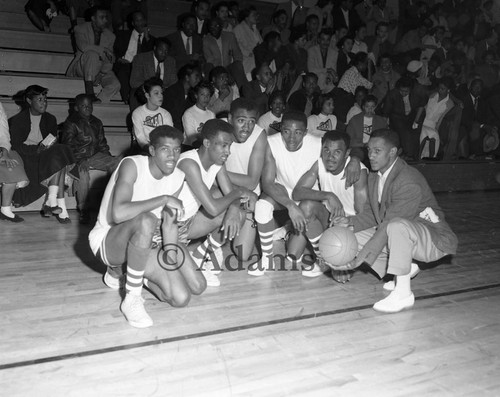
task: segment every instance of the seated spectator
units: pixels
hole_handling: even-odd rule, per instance
[[[484,56],[485,52],[490,51],[497,52],[498,37],[498,33],[495,29],[491,28],[487,33],[484,39],[479,41],[475,46],[475,59],[476,65],[484,61]]]
[[[443,78],[439,84],[437,93],[431,95],[425,108],[425,117],[423,121],[420,136],[420,158],[436,158],[439,150],[440,140],[439,127],[444,117],[455,105],[449,94],[454,85],[452,78]]]
[[[287,110],[303,112],[308,117],[312,114],[318,114],[319,112],[317,108],[318,90],[318,78],[316,74],[309,72],[303,78],[301,88],[290,95],[287,105]]]
[[[133,129],[134,139],[142,150],[147,152],[150,141],[149,136],[152,130],[159,126],[164,125],[173,126],[173,121],[169,112],[161,107],[163,103],[163,89],[162,80],[152,77],[144,82],[139,91],[144,98],[145,104],[135,109],[132,114]]]
[[[319,30],[320,22],[318,16],[313,14],[307,16],[305,23],[306,31],[306,43],[304,47],[307,50],[315,45],[319,44],[319,36],[320,28]]]
[[[215,18],[208,23],[208,32],[203,39],[203,49],[206,62],[206,70],[208,74],[213,67],[222,66],[227,69],[229,73],[236,82],[237,87],[241,87],[247,81],[243,67],[243,56],[239,46],[233,33],[222,30],[222,20]]]
[[[392,54],[393,50],[394,43],[391,42],[389,38],[389,24],[385,22],[379,22],[376,27],[376,35],[371,43],[368,44],[369,50],[369,58],[374,65],[378,64],[380,56],[383,54]]]
[[[113,70],[121,84],[120,93],[123,101],[127,104],[129,103],[130,89],[130,81],[132,66],[132,62],[137,54],[152,51],[155,43],[155,39],[150,33],[146,18],[142,12],[136,11],[131,16],[131,25],[132,29],[116,31],[116,39],[114,45],[114,51],[116,59]]]
[[[295,81],[298,76],[303,73],[307,72],[307,51],[305,50],[306,36],[306,31],[304,27],[295,27],[291,32],[289,42],[286,46],[287,56],[290,62],[290,69],[292,77],[292,81]]]
[[[420,114],[427,101],[427,97],[422,95],[415,89],[413,79],[406,77],[401,77],[396,84],[396,88],[387,93],[383,106],[382,114],[389,119],[389,125],[391,129],[398,133],[401,142],[402,154],[402,158],[410,160],[416,160],[418,155],[419,140],[418,135],[414,129],[417,113]]]
[[[30,20],[37,29],[41,31],[50,32],[50,24],[53,18],[59,14],[61,8],[65,7],[65,0],[29,0],[25,6],[25,10]]]
[[[351,51],[354,55],[355,54],[359,52],[363,52],[368,53],[368,48],[366,43],[364,40],[366,36],[366,25],[362,24],[364,25],[359,25],[356,29],[354,33],[354,41],[353,46]]]
[[[330,43],[330,47],[335,49],[337,48],[337,44],[339,41],[341,39],[349,34],[349,30],[344,26],[338,26],[334,29],[333,34]]]
[[[138,54],[133,60],[130,81],[131,92],[130,99],[130,108],[132,112],[141,104],[136,94],[137,89],[143,85],[145,81],[154,77],[160,79],[163,83],[163,90],[176,82],[177,78],[175,66],[175,61],[173,57],[169,55],[170,42],[165,38],[156,39],[152,51]]]
[[[286,64],[289,63],[287,50],[282,44],[279,32],[271,31],[264,37],[264,41],[256,46],[253,50],[256,64],[260,65],[263,63],[267,63],[273,73],[276,73],[283,70]]]
[[[307,122],[307,130],[308,134],[322,138],[324,134],[328,131],[336,129],[337,125],[337,117],[333,114],[334,108],[334,99],[332,94],[320,94],[317,99],[318,103],[316,108],[321,110],[318,114],[313,114],[308,117]]]
[[[229,12],[228,21],[232,26],[233,30],[240,20],[240,16],[241,12],[239,7],[239,3],[236,1],[229,1],[228,4]]]
[[[469,73],[469,66],[466,57],[463,53],[459,52],[454,52],[451,56],[449,60],[441,64],[439,68],[440,70],[440,75],[443,77],[449,77],[453,79],[457,84],[463,84],[467,82],[467,77]],[[421,84],[425,84],[422,78],[424,76],[420,76],[419,81]]]
[[[333,26],[337,27],[344,27],[348,30],[354,31],[356,27],[362,23],[361,19],[356,11],[353,7],[353,0],[340,0],[339,6],[335,7],[332,12],[333,16]]]
[[[195,99],[195,105],[187,109],[182,116],[182,122],[184,129],[184,144],[191,146],[199,139],[202,127],[207,120],[214,119],[216,118],[215,114],[207,108],[214,91],[214,89],[210,83],[201,81],[192,91]]]
[[[242,86],[241,93],[241,97],[255,101],[257,105],[260,115],[266,112],[268,108],[268,102],[270,94],[276,89],[276,81],[268,64],[262,63],[255,71],[255,79]]]
[[[438,3],[434,5],[430,11],[430,15],[429,18],[432,22],[432,28],[440,26],[443,27],[445,32],[445,36],[448,37],[451,35],[447,19],[447,14],[443,9],[442,3]]]
[[[368,17],[371,12],[371,10],[373,7],[373,0],[361,0],[355,7],[355,9],[359,16],[362,23],[366,25],[367,22],[368,24]]]
[[[191,62],[198,62],[202,68],[204,63],[203,48],[203,42],[201,36],[196,34],[197,24],[197,20],[195,15],[187,12],[179,17],[180,26],[177,31],[167,36],[167,37],[171,44],[170,51],[170,55],[175,59],[177,71],[185,65]]]
[[[487,50],[489,51],[484,52],[482,62],[476,65],[475,69],[475,73],[480,76],[484,83],[484,86],[488,92],[499,82],[500,63],[497,56],[495,52],[491,50]]]
[[[276,32],[280,34],[280,38],[283,45],[288,44],[289,40],[290,33],[290,29],[288,29],[288,17],[285,10],[281,9],[274,12],[271,21],[272,21],[271,25],[267,26],[262,29],[262,36],[266,36],[269,32]]]
[[[125,29],[127,21],[128,16],[135,12],[141,12],[146,18],[148,14],[147,0],[111,0],[111,7],[112,27],[115,32]]]
[[[215,4],[212,8],[213,19],[217,18],[221,21],[222,27],[222,31],[227,32],[233,32],[233,25],[232,25],[229,13],[229,6],[228,2],[224,1],[220,1]]]
[[[440,65],[450,59],[450,51],[452,47],[452,43],[451,38],[447,37],[444,37],[442,41],[441,47],[436,50],[432,56],[431,59],[437,59]]]
[[[210,81],[214,88],[214,92],[207,107],[210,110],[217,116],[221,113],[229,113],[232,101],[239,98],[239,92],[236,86],[229,83],[229,75],[227,70],[221,66],[213,68],[210,74]]]
[[[178,81],[169,87],[164,92],[164,98],[162,106],[165,109],[171,114],[174,126],[174,127],[183,132],[182,117],[186,109],[194,105],[194,103],[188,94],[201,80],[201,72],[199,68],[196,64],[187,64],[180,69],[177,75]]]
[[[427,35],[430,23],[430,21],[427,21],[416,28],[408,31],[403,36],[399,41],[397,41],[394,47],[394,52],[396,53],[405,55],[409,53],[409,58],[407,62],[412,59],[420,59],[420,55],[423,48],[423,38]]]
[[[235,35],[243,56],[243,67],[248,80],[250,80],[252,71],[256,66],[255,56],[253,51],[255,47],[263,41],[257,27],[258,12],[253,6],[240,12],[240,16],[241,22],[233,28],[233,32]]]
[[[74,77],[83,77],[85,86],[85,93],[93,97],[94,102],[99,102],[108,103],[111,99],[120,89],[120,83],[113,71],[112,71],[115,58],[113,51],[113,47],[115,40],[115,35],[106,27],[108,22],[107,17],[107,9],[100,7],[94,7],[91,13],[91,21],[76,26],[74,31],[76,47],[77,51],[75,57],[69,66],[67,72],[67,76]],[[96,98],[94,92],[94,86],[102,85],[102,89]]]
[[[349,123],[353,116],[358,115],[356,114],[362,113],[362,106],[366,97],[369,95],[368,91],[365,87],[361,86],[358,86],[355,91],[354,97],[355,101],[354,105],[350,108],[346,116],[346,124],[350,124]]]
[[[26,206],[46,194],[46,200],[42,208],[42,216],[47,217],[55,215],[59,223],[66,224],[71,222],[67,211],[64,197],[65,179],[68,170],[74,166],[75,160],[71,150],[68,146],[56,143],[57,137],[57,122],[55,117],[46,111],[47,107],[47,89],[37,85],[32,85],[26,88],[24,94],[28,107],[9,119],[9,126],[12,148],[21,156],[30,184],[25,188],[16,190],[14,194],[14,202],[21,206]]]
[[[360,53],[355,54],[353,58],[352,65],[344,74],[341,78],[338,87],[351,94],[355,94],[355,89],[359,86],[363,86],[370,90],[374,84],[367,79],[361,74],[366,72],[368,68],[368,57],[366,53]]]
[[[196,24],[197,22],[196,31],[197,34],[203,37],[208,31],[208,24],[210,17],[210,9],[211,5],[209,0],[197,0],[193,2],[194,7],[193,8],[193,12],[196,17]]]
[[[376,96],[380,104],[383,101],[387,93],[391,90],[395,88],[395,85],[401,76],[397,72],[393,70],[391,56],[388,54],[382,54],[379,59],[379,64],[377,70],[377,72],[373,75],[372,80],[373,83],[372,94]]]
[[[324,28],[333,28],[333,17],[332,12],[334,5],[334,0],[318,0],[315,6],[310,7],[306,15],[316,15],[319,20],[319,25],[318,30],[320,31]]]
[[[431,29],[430,34],[427,34],[422,40],[423,45],[423,49],[420,60],[430,60],[432,56],[437,49],[441,47],[442,39],[443,41],[445,31],[443,27],[439,26]]]
[[[78,23],[77,18],[84,18],[87,20],[88,15],[94,5],[97,5],[95,0],[66,0],[67,7],[67,11],[70,19],[71,27],[68,32],[72,34],[74,33],[74,28]]]
[[[338,81],[339,77],[336,70],[338,53],[337,49],[331,47],[330,43],[332,36],[331,30],[325,29],[321,31],[319,38],[319,43],[313,46],[308,49],[308,57],[307,59],[308,71],[315,74],[318,78],[318,87],[323,91],[327,86],[327,80]]]
[[[385,118],[375,114],[375,110],[377,106],[378,102],[377,98],[373,95],[368,95],[365,99],[362,108],[363,112],[352,117],[347,126],[347,133],[349,134],[351,141],[351,155],[358,158],[366,163],[368,159],[368,154],[366,149],[366,145],[370,138],[372,132],[380,129],[387,128],[387,122]]]
[[[343,75],[351,65],[351,59],[353,55],[352,53],[353,39],[348,36],[344,36],[337,44],[338,50],[338,54],[336,68],[335,68],[338,76],[343,76]]]
[[[81,224],[88,224],[90,221],[88,195],[90,188],[90,181],[89,170],[98,170],[105,171],[110,176],[120,161],[120,158],[112,156],[106,139],[102,122],[92,114],[93,112],[92,98],[86,94],[80,94],[75,98],[74,105],[74,111],[66,120],[63,124],[61,134],[61,142],[71,148],[79,171],[79,179],[76,184],[77,199],[78,207],[80,214],[79,220]]]
[[[376,34],[377,26],[378,24],[383,23],[387,24],[390,33],[396,28],[397,22],[394,11],[391,7],[387,7],[387,0],[376,0],[367,17],[368,22],[367,23],[367,34],[370,35]]]
[[[304,0],[289,0],[279,3],[276,7],[276,11],[281,10],[285,10],[287,15],[288,27],[291,29],[297,26],[304,24],[310,7],[304,6]]]
[[[282,116],[285,110],[286,104],[286,99],[282,91],[274,91],[269,98],[269,106],[270,110],[259,117],[257,125],[266,131],[267,135],[272,135],[281,132],[281,122]]]
[[[0,102],[0,187],[1,197],[0,220],[9,221],[15,223],[19,223],[25,220],[13,212],[11,208],[12,203],[12,199],[16,189],[22,188],[28,185],[29,181],[25,171],[22,159],[17,152],[11,149],[11,145],[7,117],[2,104]]]

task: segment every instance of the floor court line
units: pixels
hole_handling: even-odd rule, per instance
[[[148,341],[139,343],[122,345],[80,352],[47,357],[38,359],[21,361],[0,365],[0,371],[14,368],[25,367],[41,364],[79,358],[145,347],[176,342],[178,341],[195,339],[245,330],[280,324],[346,313],[364,310],[372,308],[370,304],[322,312],[267,321],[209,331]],[[493,284],[451,291],[416,297],[415,300],[427,300],[437,298],[493,289],[500,287],[500,283]]]

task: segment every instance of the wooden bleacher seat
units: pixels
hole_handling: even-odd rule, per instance
[[[0,49],[0,72],[23,72],[53,74],[60,75],[64,75],[68,67],[74,56],[71,54],[45,52],[41,52],[26,50],[14,50]]]
[[[10,29],[2,29],[0,31],[0,48],[5,49],[19,49],[37,51],[45,51],[59,53],[73,54],[73,51],[70,38],[68,34],[54,33],[47,33],[35,31],[30,31]]]
[[[8,12],[0,12],[0,27],[8,29],[17,29],[22,30],[39,32],[39,30],[33,25],[24,12],[20,13]],[[50,25],[52,33],[60,33],[67,34],[67,33],[71,26],[70,22],[69,17],[64,15],[60,15],[53,19]],[[78,23],[84,22],[84,18],[78,18]]]

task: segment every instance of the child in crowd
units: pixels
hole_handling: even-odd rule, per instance
[[[272,135],[281,131],[281,119],[285,109],[286,103],[285,97],[282,91],[276,91],[271,94],[269,101],[269,106],[270,110],[261,116],[260,117],[257,123],[257,125],[264,129],[268,135]]]
[[[214,92],[214,88],[210,83],[202,81],[194,88],[193,93],[196,103],[185,111],[182,118],[182,123],[184,127],[184,144],[192,146],[199,137],[204,123],[208,120],[217,118],[211,110],[206,109]]]
[[[314,114],[308,117],[308,125],[307,123],[308,133],[321,138],[325,133],[326,131],[335,130],[337,125],[337,119],[335,115],[333,115],[334,105],[334,99],[332,94],[321,94],[318,99],[318,106],[321,110],[319,114]]]

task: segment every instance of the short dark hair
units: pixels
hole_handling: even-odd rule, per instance
[[[377,24],[375,30],[376,33],[379,28],[380,27],[384,27],[382,26],[389,28],[389,23],[385,22],[386,21],[382,21],[378,23]]]
[[[288,16],[285,10],[283,9],[279,9],[273,13],[271,19],[273,23],[278,17],[279,17],[283,14],[287,16],[288,19]]]
[[[354,96],[356,96],[359,92],[363,92],[366,95],[368,95],[369,92],[367,88],[363,86],[359,85],[361,86],[357,86],[355,90]]]
[[[362,107],[363,106],[368,102],[374,102],[376,106],[378,103],[378,98],[375,96],[371,94],[369,95],[367,95],[363,101]]]
[[[291,29],[289,40],[290,43],[294,43],[299,39],[307,34],[307,31],[304,25],[300,25]]]
[[[367,61],[368,57],[368,54],[364,52],[359,52],[355,54],[352,61],[352,64],[356,66]]]
[[[343,141],[345,144],[347,150],[350,146],[350,141],[351,141],[350,137],[348,133],[344,131],[334,130],[330,130],[325,133],[321,139],[322,145],[327,141],[333,141],[331,142],[339,141]]]
[[[240,10],[239,15],[239,22],[241,22],[247,18],[253,11],[257,11],[255,7],[256,6],[251,6]]]
[[[223,132],[232,135],[234,131],[233,127],[227,122],[223,120],[219,119],[210,119],[205,122],[201,130],[201,135],[203,139],[211,140],[216,137],[218,133]]]
[[[209,80],[210,82],[223,74],[229,74],[228,70],[225,67],[221,66],[216,66],[210,71],[209,76]]]
[[[249,111],[254,111],[258,113],[258,107],[255,101],[245,98],[240,97],[232,101],[230,107],[230,114],[235,115],[236,111],[241,109],[251,112]]]
[[[274,90],[269,97],[268,102],[268,106],[269,108],[274,101],[274,100],[278,98],[282,98],[283,102],[286,103],[286,96],[284,92],[280,90]]]
[[[319,95],[317,100],[318,110],[320,113],[322,110],[322,108],[325,102],[330,99],[334,100],[334,104],[335,102],[335,100],[333,95],[330,91],[329,93],[323,93]]]
[[[453,88],[455,84],[453,79],[452,78],[448,76],[444,76],[439,80],[439,84],[442,84],[449,89],[451,89]]]
[[[177,26],[179,30],[180,30],[187,19],[191,18],[195,20],[196,22],[196,15],[190,12],[186,12],[178,16],[178,22]]]
[[[304,84],[307,78],[312,78],[317,80],[315,81],[318,81],[318,77],[317,74],[316,74],[312,72],[310,72],[306,73],[303,77],[303,82]]]
[[[307,16],[305,22],[306,24],[312,20],[313,19],[317,19],[319,23],[319,19],[318,15],[314,14],[311,14]]]
[[[209,90],[211,96],[213,95],[215,91],[213,85],[209,82],[204,80],[199,83],[193,88],[193,92],[194,94],[198,94],[200,90],[205,88]]]
[[[153,146],[157,145],[160,138],[170,138],[179,141],[179,143],[182,143],[184,138],[183,133],[176,128],[171,126],[166,125],[162,125],[157,127],[152,130],[149,136],[150,141],[150,145]]]
[[[79,94],[74,98],[73,103],[76,106],[80,105],[85,99],[92,101],[93,98],[92,95],[83,93],[81,94]]]
[[[171,48],[171,44],[170,40],[166,37],[159,37],[154,40],[154,47],[157,47],[158,45],[163,43],[166,44],[169,49]]]
[[[384,140],[384,141],[397,148],[398,150],[400,147],[400,140],[398,135],[396,132],[389,128],[382,128],[384,129],[379,129],[372,132],[370,139],[376,138],[380,138]]]
[[[281,36],[279,32],[273,31],[271,31],[265,35],[263,39],[265,43],[269,43],[274,40],[280,39],[281,41]]]
[[[302,122],[307,128],[307,117],[304,112],[290,110],[292,111],[287,111],[283,114],[282,119],[282,124],[286,121],[291,121]]]
[[[200,72],[200,68],[198,64],[199,63],[192,62],[185,65],[180,68],[177,74],[178,80],[182,81],[187,76],[191,75],[193,72],[198,71]]]
[[[345,42],[345,41],[350,40],[354,41],[353,37],[349,35],[345,35],[347,36],[343,36],[337,43],[337,48],[340,49],[341,49]]]
[[[90,18],[95,17],[98,11],[102,11],[107,12],[110,10],[106,7],[98,5],[91,7],[86,13],[86,15],[90,16]]]
[[[143,83],[142,88],[144,94],[149,93],[150,93],[152,88],[156,86],[159,86],[163,88],[163,82],[160,78],[156,77],[151,77]]]
[[[326,35],[333,36],[334,33],[332,29],[330,28],[323,28],[319,33],[318,37],[322,35]]]
[[[229,4],[225,1],[220,1],[216,3],[212,8],[213,15],[215,16],[218,11],[223,7],[225,7],[229,9]]]
[[[24,97],[27,99],[33,99],[34,97],[38,95],[47,94],[48,90],[47,88],[42,87],[38,85],[29,85],[24,91]]]
[[[414,83],[412,79],[408,77],[402,76],[404,77],[399,78],[396,83],[396,88],[403,88],[401,87],[408,88],[412,88]]]

